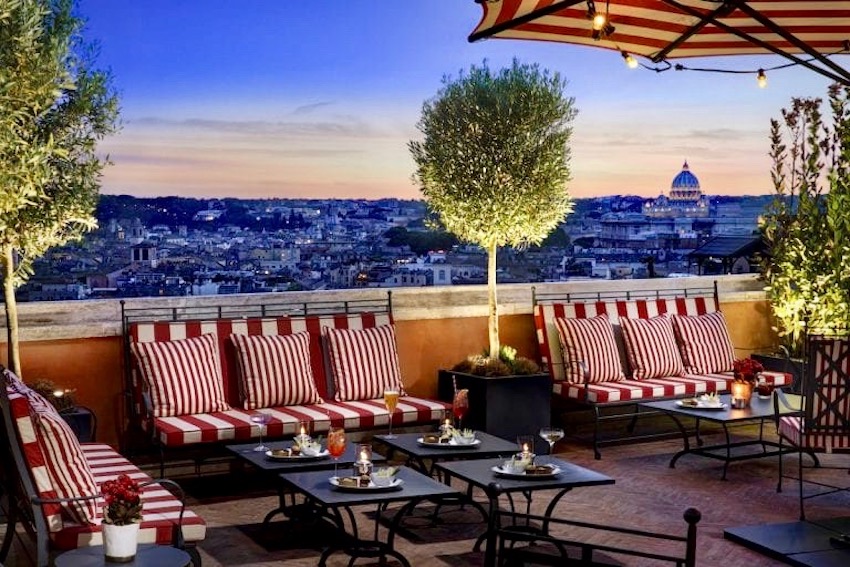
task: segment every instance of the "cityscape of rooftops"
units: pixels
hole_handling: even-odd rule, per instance
[[[224,1],[117,3],[106,0],[78,0],[88,39],[99,42],[98,64],[110,69],[120,96],[122,129],[98,146],[113,161],[103,176],[97,230],[80,242],[53,250],[37,263],[35,276],[18,291],[22,300],[76,299],[92,297],[224,293],[375,286],[483,284],[486,270],[484,251],[424,226],[425,205],[412,177],[415,166],[408,149],[424,102],[436,94],[444,79],[485,60],[492,68],[507,65],[515,58],[562,74],[578,110],[570,143],[572,179],[567,188],[577,208],[541,247],[501,252],[499,282],[556,281],[577,278],[622,278],[752,271],[757,220],[771,198],[768,125],[794,97],[825,97],[829,81],[807,70],[793,67],[771,73],[768,88],[758,88],[753,76],[628,69],[617,52],[542,42],[498,40],[469,43],[466,38],[482,14],[475,0],[403,3],[380,0],[299,3],[259,2],[246,6]],[[729,59],[730,67],[768,66],[743,57]]]

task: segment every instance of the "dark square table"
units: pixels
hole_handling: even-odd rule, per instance
[[[466,446],[462,445],[447,447],[437,447],[422,445],[417,440],[423,437],[424,433],[408,433],[398,434],[393,438],[389,438],[385,435],[377,435],[374,439],[388,447],[393,451],[397,451],[408,456],[408,463],[420,471],[430,476],[434,476],[434,467],[437,462],[467,459],[473,459],[497,457],[508,457],[512,454],[517,452],[519,448],[515,441],[510,441],[476,430],[476,438],[482,442],[474,446]]]
[[[487,528],[475,545],[476,550],[482,539],[486,538],[485,566],[494,565],[495,561],[496,530],[498,522],[496,518],[499,511],[499,499],[502,494],[507,495],[510,502],[511,510],[515,509],[511,494],[518,493],[525,495],[527,503],[527,514],[530,507],[533,492],[544,490],[558,490],[547,506],[543,517],[549,518],[560,500],[570,491],[576,488],[614,484],[614,479],[597,472],[551,456],[540,456],[535,459],[536,464],[553,464],[561,469],[559,474],[552,477],[527,479],[502,476],[493,471],[493,467],[502,464],[503,459],[489,459],[442,462],[436,464],[436,469],[443,474],[447,483],[454,477],[468,484],[470,490],[466,493],[471,496],[471,489],[475,487],[483,489],[489,500],[489,511],[487,519]],[[541,531],[545,534],[549,526],[544,524]]]
[[[328,456],[324,458],[271,459],[262,452],[253,450],[258,442],[231,445],[227,445],[226,449],[237,456],[241,461],[249,463],[264,473],[275,475],[275,481],[280,473],[284,473],[323,470],[331,471],[334,467],[334,460]],[[294,502],[286,503],[286,493],[282,484],[277,482],[278,489],[279,505],[265,516],[263,523],[267,524],[277,514],[289,515],[293,511],[297,509]],[[358,443],[347,442],[345,453],[340,457],[337,463],[340,470],[349,470],[357,458],[355,454]],[[270,449],[284,449],[292,446],[293,441],[275,441],[263,443]],[[372,462],[378,464],[384,463],[386,459],[380,454],[373,452]]]
[[[691,454],[723,461],[722,479],[726,480],[727,470],[730,462],[774,456],[796,452],[791,446],[783,447],[777,442],[763,438],[765,421],[774,418],[775,412],[772,398],[763,399],[754,395],[748,407],[740,409],[731,408],[731,394],[724,394],[719,397],[725,408],[719,409],[701,409],[678,405],[679,400],[664,400],[639,403],[641,407],[666,413],[676,424],[682,434],[683,448],[672,457],[669,466],[673,469],[679,458]],[[699,425],[701,421],[719,424],[722,428],[725,438],[725,443],[703,446],[699,433]],[[730,426],[747,424],[759,422],[759,438],[733,442],[730,433]],[[689,433],[682,423],[681,417],[696,419],[696,447],[692,447],[689,440]],[[795,408],[800,406],[801,396],[785,395]],[[743,447],[759,447],[760,451],[738,452],[733,455],[733,450]],[[800,410],[786,408],[779,405],[780,414],[787,415],[796,413]]]
[[[378,557],[384,560],[388,557],[394,557],[405,566],[410,567],[408,560],[394,549],[394,537],[402,519],[412,511],[418,503],[424,500],[439,500],[447,497],[456,498],[459,494],[449,486],[407,467],[401,467],[396,477],[404,481],[402,487],[377,491],[341,490],[329,484],[331,475],[328,471],[297,472],[280,475],[281,480],[294,491],[302,494],[308,502],[315,505],[347,536],[344,544],[333,542],[323,551],[318,566],[325,565],[329,556],[338,551],[344,551],[354,559],[360,557]],[[353,506],[377,505],[373,540],[360,539]],[[394,514],[387,533],[386,541],[379,541],[380,512],[388,505],[396,502],[405,502]],[[350,533],[346,531],[346,523],[350,528]]]
[[[188,567],[191,563],[191,558],[189,554],[182,550],[167,545],[139,544],[136,555],[133,561],[121,564],[130,567]],[[106,562],[102,545],[83,547],[64,552],[56,557],[54,561],[55,567],[103,567],[117,564]]]

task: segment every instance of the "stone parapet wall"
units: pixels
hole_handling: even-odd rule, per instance
[[[23,341],[37,341],[121,336],[121,307],[120,300],[102,300],[19,303],[20,336]],[[392,288],[393,315],[396,321],[406,321],[487,317],[487,287],[482,285],[412,288]],[[708,287],[717,280],[721,302],[764,301],[763,284],[753,275],[633,280],[596,280],[533,284],[541,292],[633,292]],[[134,308],[144,307],[171,308],[211,306],[236,307],[278,301],[306,302],[317,301],[340,301],[356,299],[386,298],[387,289],[366,289],[229,295],[126,299],[126,306]],[[507,284],[498,286],[499,309],[502,315],[530,315],[532,311],[532,284]],[[0,330],[0,342],[6,342],[6,333]]]

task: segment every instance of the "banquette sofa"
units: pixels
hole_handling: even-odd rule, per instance
[[[600,425],[604,421],[630,419],[629,432],[633,430],[637,417],[651,412],[641,412],[638,403],[644,401],[728,392],[734,377],[735,352],[719,303],[716,282],[713,287],[661,290],[649,292],[549,293],[542,294],[533,289],[533,311],[542,366],[551,375],[554,400],[564,406],[584,406],[594,411],[593,447],[595,458],[601,458],[599,447],[609,441],[600,439]],[[764,371],[763,376],[776,386],[790,385],[793,377],[784,373]]]
[[[142,518],[138,538],[138,542],[177,546],[189,552],[195,566],[200,567],[200,558],[193,544],[205,539],[206,525],[202,518],[185,508],[179,486],[168,480],[154,480],[107,445],[95,443],[79,443],[73,432],[53,406],[9,371],[3,370],[0,379],[0,411],[2,415],[2,490],[6,505],[6,531],[0,551],[0,565],[6,560],[20,524],[35,541],[35,562],[40,567],[47,566],[56,553],[81,547],[100,545],[102,541],[102,517],[104,502],[101,493],[101,484],[125,474],[142,485]]]
[[[388,426],[390,416],[382,401],[385,388],[396,388],[402,393],[392,419],[396,426],[419,426],[438,421],[449,406],[445,403],[406,394],[401,373],[391,309],[391,294],[380,300],[365,299],[340,302],[293,303],[285,302],[250,305],[228,312],[220,308],[151,309],[122,307],[126,354],[127,388],[132,421],[161,451],[163,464],[166,451],[251,440],[260,436],[259,426],[251,421],[252,414],[260,410],[272,416],[265,433],[268,438],[292,437],[303,420],[315,435],[325,432],[332,426],[344,426],[347,430],[364,431]]]

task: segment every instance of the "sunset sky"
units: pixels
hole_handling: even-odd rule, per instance
[[[571,144],[573,177],[568,190],[576,198],[623,193],[654,196],[668,188],[686,158],[708,194],[764,194],[770,192],[767,127],[794,95],[825,97],[828,81],[803,68],[770,71],[768,89],[757,88],[754,76],[670,71],[663,73],[627,69],[617,52],[584,47],[497,39],[471,44],[465,39],[480,19],[481,9],[473,0],[430,0],[422,3],[393,0],[245,0],[147,0],[143,1],[79,0],[81,15],[88,19],[87,37],[101,42],[100,64],[111,69],[121,96],[123,130],[100,145],[114,162],[103,179],[103,193],[149,196],[320,198],[420,198],[411,177],[414,167],[406,143],[419,135],[415,127],[423,102],[438,93],[442,78],[486,59],[493,68],[509,64],[513,57],[562,73],[579,111]],[[755,69],[782,63],[778,58],[693,60],[688,65]]]

